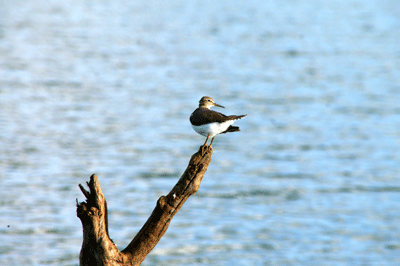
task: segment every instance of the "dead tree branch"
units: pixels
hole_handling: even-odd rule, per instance
[[[162,196],[158,199],[157,204],[150,217],[132,241],[124,250],[120,251],[110,238],[108,231],[108,223],[107,204],[99,184],[97,176],[93,174],[87,183],[89,191],[79,184],[80,189],[86,198],[85,202],[77,203],[77,215],[82,222],[83,230],[83,241],[80,256],[80,266],[87,265],[87,266],[98,265],[127,265],[131,266],[136,265],[140,265],[145,258],[159,241],[166,231],[172,219],[189,197],[197,192],[206,171],[211,161],[212,153],[212,147],[202,145],[197,153],[193,154],[187,168],[177,183],[172,189],[167,196]]]

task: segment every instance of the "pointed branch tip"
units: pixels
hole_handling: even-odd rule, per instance
[[[79,187],[82,192],[87,199],[89,198],[90,194],[80,183],[79,186]]]

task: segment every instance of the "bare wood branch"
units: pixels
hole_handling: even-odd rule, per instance
[[[187,168],[177,183],[167,196],[161,196],[158,200],[155,208],[145,224],[128,246],[120,252],[109,236],[108,229],[107,203],[101,189],[96,175],[92,175],[88,184],[90,192],[86,191],[80,184],[79,186],[86,198],[86,202],[77,204],[77,215],[81,220],[83,228],[83,242],[80,257],[80,265],[140,265],[145,258],[159,241],[166,231],[173,217],[179,210],[187,199],[198,191],[202,180],[207,169],[211,161],[212,153],[212,147],[202,145],[197,153],[193,154]]]

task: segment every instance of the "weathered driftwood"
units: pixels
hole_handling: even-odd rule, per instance
[[[212,153],[212,147],[202,145],[197,153],[193,154],[187,168],[177,183],[167,196],[162,196],[158,199],[157,204],[151,215],[133,240],[124,250],[120,251],[110,238],[108,231],[107,203],[99,184],[97,176],[93,174],[88,183],[89,191],[79,184],[80,189],[86,198],[85,202],[77,203],[77,215],[81,220],[83,228],[83,242],[80,254],[80,265],[140,265],[145,258],[159,241],[166,231],[173,216],[177,213],[189,196],[195,194],[199,188],[204,175],[211,161]]]

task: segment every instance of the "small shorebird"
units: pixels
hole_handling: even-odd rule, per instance
[[[240,131],[239,127],[231,125],[237,120],[245,117],[248,115],[235,115],[227,116],[221,113],[209,109],[213,106],[225,108],[222,105],[216,104],[212,98],[207,96],[205,96],[200,99],[199,103],[199,107],[192,113],[190,117],[190,121],[194,130],[199,134],[207,137],[204,145],[206,145],[209,138],[213,138],[211,140],[210,147],[212,145],[214,138],[217,134],[231,132]]]

